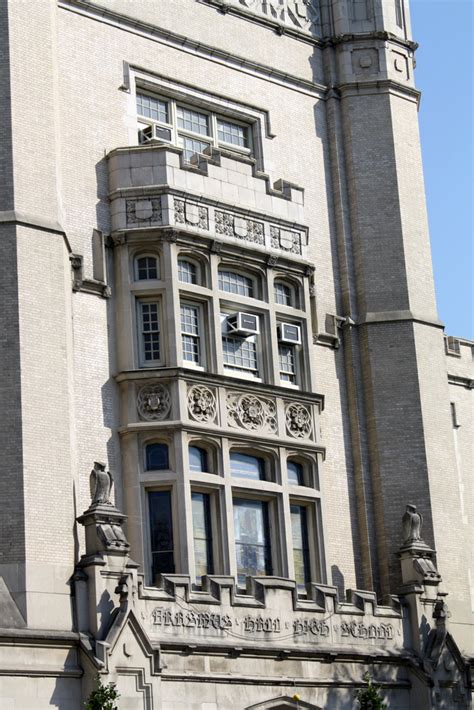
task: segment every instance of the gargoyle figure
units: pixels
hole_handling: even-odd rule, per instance
[[[90,476],[91,507],[98,505],[112,505],[110,498],[111,489],[113,484],[113,479],[111,474],[108,470],[107,472],[105,464],[98,462],[94,462],[94,466]]]
[[[402,518],[404,545],[421,540],[421,527],[423,522],[423,518],[421,514],[417,512],[415,505],[409,504],[406,507],[406,511]]]

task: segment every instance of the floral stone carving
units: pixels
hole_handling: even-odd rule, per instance
[[[209,226],[208,213],[208,209],[207,207],[175,198],[174,200],[175,218],[175,222],[178,224],[186,224],[195,226],[201,229],[208,230]]]
[[[215,393],[210,389],[203,385],[193,385],[188,388],[188,393],[187,397],[188,401],[188,411],[190,416],[197,421],[206,422],[214,422],[216,418],[217,409]]]
[[[252,242],[258,244],[263,245],[265,241],[264,234],[264,228],[263,223],[238,216],[227,212],[223,212],[215,210],[215,225],[216,233]]]
[[[311,436],[312,428],[312,417],[308,408],[301,404],[297,403],[291,403],[285,408],[287,433],[296,438],[308,438]]]
[[[244,428],[251,431],[264,431],[275,434],[278,430],[275,401],[269,399],[252,395],[239,393],[228,393],[227,398],[227,410],[229,425],[231,426]]]
[[[138,412],[141,418],[147,421],[159,421],[167,418],[171,408],[171,400],[168,388],[161,384],[156,384],[152,385],[145,385],[139,390],[137,400],[137,406]]]
[[[149,199],[142,199],[126,200],[126,213],[127,225],[132,224],[139,226],[148,226],[154,223],[161,223],[162,217],[161,198],[153,198]]]
[[[300,233],[282,229],[273,225],[270,226],[271,244],[272,248],[279,249],[291,253],[300,255],[302,253],[301,238]]]

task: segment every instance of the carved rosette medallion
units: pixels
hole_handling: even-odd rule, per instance
[[[276,408],[275,402],[269,399],[252,395],[239,393],[228,393],[227,398],[227,409],[228,421],[230,426],[243,428],[252,431],[267,431],[265,432],[276,434],[278,429],[277,425]]]
[[[204,422],[214,422],[216,418],[217,408],[215,392],[204,385],[193,385],[188,388],[187,401],[188,399],[188,411],[191,418],[197,421]]]
[[[127,225],[144,226],[149,226],[153,224],[161,224],[162,218],[161,198],[142,199],[132,199],[126,200],[126,217]]]
[[[208,230],[209,224],[208,207],[176,198],[174,199],[175,221],[178,224],[185,224],[197,227],[204,230]]]
[[[300,255],[302,253],[301,238],[300,233],[282,229],[276,226],[270,225],[271,247],[277,249],[291,253]]]
[[[167,418],[171,408],[171,400],[168,388],[161,384],[156,384],[152,385],[145,385],[139,390],[137,400],[137,407],[139,415],[143,420],[150,421],[159,421]]]
[[[297,403],[292,403],[287,405],[285,410],[286,420],[287,433],[295,438],[308,438],[311,436],[312,428],[312,417],[310,411],[304,405]]]
[[[217,210],[215,212],[215,228],[217,234],[233,237],[254,243],[264,245],[265,241],[264,232],[264,227],[263,223],[238,216],[228,212],[224,212]]]

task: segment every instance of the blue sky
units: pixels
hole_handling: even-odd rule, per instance
[[[474,0],[410,0],[413,37],[421,45],[416,53],[417,65],[415,76],[416,85],[423,93],[419,112],[424,169],[436,289],[439,314],[448,334],[474,339],[473,314],[473,188],[473,28]]]

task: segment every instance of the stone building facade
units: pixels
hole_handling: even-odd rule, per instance
[[[120,709],[214,710],[352,708],[366,671],[379,683],[390,708],[471,708],[469,660],[472,656],[472,561],[469,556],[472,521],[472,341],[445,336],[436,311],[418,132],[413,42],[406,0],[38,0],[2,0],[1,35],[0,265],[3,292],[0,387],[3,417],[0,486],[0,707],[4,710],[79,709],[99,676],[118,685]]]

